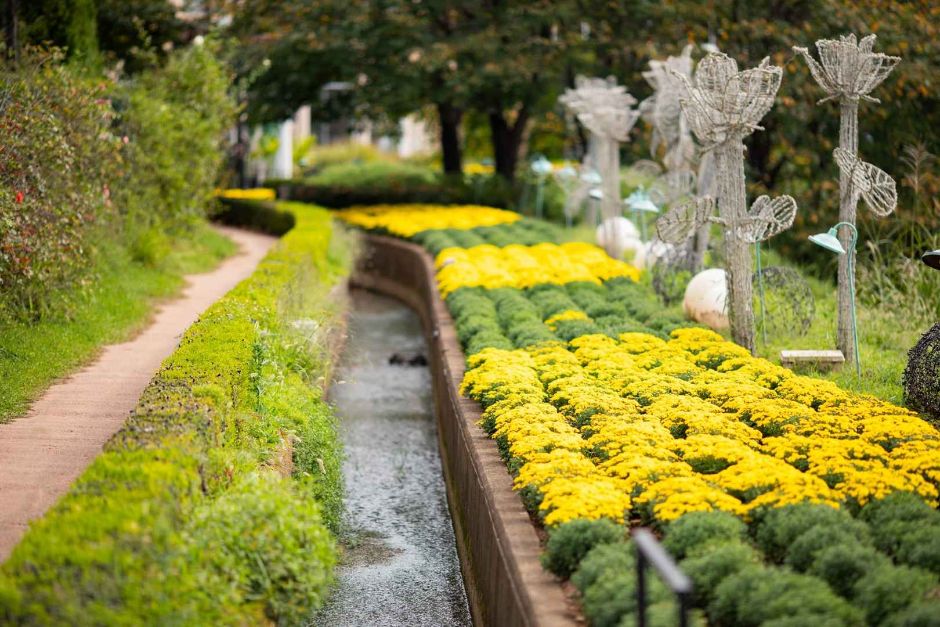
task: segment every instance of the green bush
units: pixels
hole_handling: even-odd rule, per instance
[[[693,512],[684,515],[669,524],[666,528],[663,543],[664,548],[672,554],[676,560],[680,560],[693,553],[697,548],[709,545],[742,540],[747,536],[747,527],[738,517],[725,512],[714,511],[710,512]]]
[[[890,562],[887,557],[872,547],[863,546],[851,541],[824,547],[816,552],[808,569],[808,573],[826,581],[835,592],[846,598],[852,598],[854,587],[857,581],[868,572]]]
[[[204,216],[212,198],[225,157],[222,148],[223,135],[235,119],[235,105],[229,94],[232,77],[216,53],[216,46],[209,42],[204,45],[182,48],[170,54],[164,66],[141,72],[119,89],[118,102],[120,109],[119,124],[122,134],[128,138],[122,180],[112,189],[115,203],[128,218],[132,227],[171,226]]]
[[[577,519],[559,525],[550,531],[549,537],[542,559],[543,566],[562,578],[569,578],[589,551],[597,545],[614,543],[624,539],[625,531],[624,527],[606,519],[593,520]]]
[[[859,523],[851,518],[849,514],[826,505],[809,503],[802,503],[769,510],[759,522],[756,528],[755,538],[759,547],[772,561],[781,562],[796,539],[804,533],[817,525],[830,526],[845,526],[861,533]]]
[[[806,571],[811,565],[820,551],[840,544],[860,549],[869,543],[867,527],[863,523],[849,519],[838,524],[818,524],[797,537],[787,549],[784,563],[799,572]]]
[[[899,562],[928,569],[940,575],[940,512],[932,508],[920,497],[912,493],[896,492],[882,499],[872,501],[862,508],[859,517],[869,523],[875,544],[881,550],[893,556]]]
[[[884,623],[884,627],[940,627],[940,601],[936,600],[915,604],[888,617]]]
[[[217,499],[207,502],[193,513],[190,535],[193,542],[219,578],[228,582],[236,591],[236,598],[250,599],[263,605],[265,615],[272,621],[282,624],[303,624],[312,608],[321,606],[332,581],[332,572],[336,559],[336,548],[332,536],[321,523],[320,509],[315,501],[301,492],[307,487],[302,483],[295,487],[269,474],[249,474]]]
[[[279,209],[277,203],[236,199],[219,198],[221,208],[213,216],[213,220],[227,225],[239,227],[279,236],[284,234],[291,230],[295,224],[294,214],[290,212]]]
[[[715,589],[727,577],[747,567],[762,564],[762,557],[758,551],[746,543],[736,540],[731,540],[721,543],[710,542],[700,546],[699,550],[679,563],[680,569],[692,579],[694,586],[694,593],[697,605],[706,606],[712,601]]]
[[[120,141],[111,134],[113,111],[106,101],[108,85],[83,78],[64,63],[60,50],[26,52],[18,65],[8,61],[0,61],[0,126],[4,144],[0,156],[0,315],[35,318],[53,311],[58,292],[71,287],[89,274],[93,239],[115,218],[106,198],[109,182],[119,159]]]
[[[772,620],[794,621],[802,619],[804,625],[829,624],[859,627],[865,623],[861,612],[833,593],[824,582],[815,577],[793,573],[783,569],[772,567],[751,566],[725,578],[717,587],[708,610],[710,620],[718,623],[743,627],[758,626]]]
[[[632,543],[626,542],[618,543],[602,543],[597,545],[586,554],[571,578],[572,583],[582,592],[599,580],[619,571],[628,571],[632,572],[635,567],[635,550]]]
[[[925,571],[905,566],[896,566],[889,564],[882,564],[864,575],[855,584],[853,597],[855,602],[864,612],[870,624],[879,625],[891,615],[904,610],[910,606],[925,600],[926,594],[937,586],[937,578]]]
[[[332,186],[369,187],[385,185],[393,188],[434,183],[437,178],[436,173],[428,168],[403,162],[377,160],[369,162],[352,162],[332,163],[318,170],[316,174],[306,178],[304,182],[318,186]]]
[[[335,554],[325,522],[338,521],[341,489],[339,444],[332,418],[315,385],[326,366],[319,351],[293,335],[291,319],[324,313],[314,301],[345,271],[346,263],[331,247],[330,218],[325,211],[293,206],[298,224],[263,261],[255,273],[212,306],[192,325],[142,396],[132,416],[70,490],[45,516],[35,522],[0,570],[0,624],[259,624],[267,620],[299,625],[325,594]]]

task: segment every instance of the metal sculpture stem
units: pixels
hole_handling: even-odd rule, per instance
[[[857,361],[856,344],[853,337],[855,325],[853,321],[854,313],[854,288],[855,276],[854,251],[849,255],[840,255],[838,271],[838,319],[837,346],[842,351],[846,361]],[[840,147],[855,157],[858,152],[858,98],[842,98],[840,110]],[[840,206],[839,221],[856,226],[858,196],[854,193],[851,173],[841,169],[840,174]],[[852,234],[850,230],[842,230],[839,236],[840,242],[845,250],[851,250]]]
[[[729,315],[733,340],[753,353],[755,349],[752,276],[752,261],[749,242],[741,238],[735,227],[743,222],[747,216],[743,141],[739,138],[731,138],[716,148],[717,169],[719,173],[718,184],[718,194],[719,214],[725,226],[725,241]]]

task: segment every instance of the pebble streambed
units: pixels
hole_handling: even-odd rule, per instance
[[[360,290],[353,290],[348,338],[329,397],[335,405],[346,454],[343,470],[346,489],[346,506],[343,559],[336,572],[338,581],[325,607],[314,618],[312,624],[326,626],[462,626],[471,624],[447,502],[438,448],[430,374],[425,362],[427,348],[418,317],[400,302]]]

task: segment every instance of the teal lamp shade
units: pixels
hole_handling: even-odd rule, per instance
[[[589,198],[596,200],[601,200],[603,197],[603,193],[601,189],[597,188],[594,188],[589,191]]]
[[[553,167],[550,161],[543,156],[541,156],[532,163],[531,167],[533,172],[540,177],[545,176],[552,172]]]
[[[923,262],[930,267],[935,269],[940,270],[940,249],[923,254],[922,259]]]
[[[825,249],[838,254],[846,254],[846,251],[841,244],[837,236],[837,229],[834,227],[827,232],[810,236],[809,240],[815,244]]]
[[[654,213],[659,213],[659,209],[652,201],[647,193],[642,190],[635,190],[624,202],[630,210]]]
[[[573,180],[577,175],[577,171],[570,165],[566,165],[558,171],[557,176],[560,180],[568,181]]]

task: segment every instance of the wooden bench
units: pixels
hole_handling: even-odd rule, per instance
[[[840,369],[845,361],[843,353],[839,350],[782,350],[780,356],[782,365],[795,369],[799,368],[814,367],[820,370],[833,370]]]

